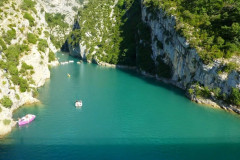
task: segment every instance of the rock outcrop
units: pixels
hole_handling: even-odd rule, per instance
[[[0,8],[4,11],[0,13],[0,27],[1,31],[0,33],[1,37],[9,30],[15,30],[16,38],[14,38],[8,43],[6,43],[6,47],[17,45],[27,45],[29,49],[20,54],[19,63],[17,67],[19,72],[23,63],[32,67],[31,74],[28,70],[26,75],[21,73],[20,76],[28,82],[29,87],[26,91],[22,92],[19,85],[15,85],[12,81],[12,76],[7,69],[0,68],[0,99],[7,96],[12,101],[12,105],[9,107],[5,107],[0,102],[0,136],[9,133],[16,122],[12,118],[12,112],[24,104],[29,104],[39,102],[34,96],[37,87],[44,85],[46,79],[50,78],[49,66],[59,65],[57,59],[50,62],[49,57],[50,52],[55,52],[59,49],[55,47],[51,39],[51,36],[56,37],[61,41],[63,41],[65,37],[69,33],[74,22],[74,18],[80,5],[74,0],[55,0],[51,1],[45,0],[33,0],[34,4],[35,4],[33,8],[22,8],[23,0],[11,0],[4,3]],[[45,13],[65,15],[64,22],[70,25],[68,28],[64,28],[64,31],[61,31],[58,25],[53,27],[49,25],[45,18]],[[47,47],[40,49],[38,43],[30,42],[28,35],[30,34],[36,35],[37,41],[40,39],[47,43]],[[0,61],[7,62],[5,50],[1,51],[4,49],[0,47],[1,52],[0,57]],[[33,19],[34,24],[31,24],[31,16]],[[25,13],[31,15],[27,17]]]
[[[167,13],[160,9],[154,19],[152,14],[147,12],[147,8],[142,4],[142,21],[146,23],[151,29],[151,37],[152,57],[156,64],[158,63],[157,59],[158,57],[167,65],[171,67],[172,75],[170,79],[171,83],[185,90],[189,88],[196,83],[198,83],[202,86],[207,87],[210,89],[214,89],[219,88],[222,94],[229,95],[231,92],[232,88],[236,88],[240,89],[240,76],[239,72],[234,70],[229,73],[218,73],[224,60],[215,60],[213,63],[206,65],[203,63],[197,52],[194,48],[191,48],[186,38],[179,35],[175,29],[176,23],[176,16],[169,16]],[[230,105],[225,105],[222,103],[218,103],[219,106],[225,108],[235,108],[234,111],[238,112],[236,108]],[[201,100],[201,103],[213,104],[210,100],[206,101]],[[192,100],[200,103],[195,96]],[[215,101],[213,98],[211,101]],[[158,77],[158,75],[155,76]]]
[[[147,43],[151,51],[150,58],[141,56],[141,61],[147,60],[144,64],[146,66],[147,61],[152,61],[148,70],[145,69],[138,64],[139,59],[136,59],[136,64],[138,65],[138,69],[145,75],[150,75],[159,79],[177,86],[185,90],[192,88],[198,84],[200,89],[205,87],[212,92],[216,88],[223,97],[228,97],[231,93],[233,88],[240,89],[240,76],[239,71],[233,70],[228,73],[221,72],[222,66],[230,62],[229,60],[223,59],[218,59],[209,65],[204,64],[196,50],[190,46],[187,40],[175,30],[177,21],[175,16],[167,14],[166,12],[160,9],[153,14],[148,11],[147,7],[143,5],[143,0],[141,0],[141,21],[150,28],[150,39]],[[104,32],[99,32],[99,29],[94,28],[91,30],[86,29],[86,33],[81,33],[85,36],[79,42],[72,45],[68,43],[68,47],[71,55],[86,59],[96,62],[100,64],[105,64],[101,58],[108,54],[105,50],[101,48],[101,53],[98,52],[100,47],[96,44],[101,44],[101,37],[100,33],[108,33]],[[146,49],[142,52],[147,52],[143,39],[141,39],[141,35],[136,35],[134,39],[140,38],[136,45],[136,57],[139,57],[139,45],[143,44],[142,48]],[[217,102],[216,95],[209,94],[208,101],[201,101],[201,103],[214,104],[209,100]],[[216,103],[223,108],[228,108],[238,110],[236,106],[227,105],[224,103]],[[109,21],[113,24],[117,23],[115,17],[111,15],[112,16],[107,16]],[[100,21],[104,18],[100,18],[98,22],[94,23],[93,27],[100,23],[101,28],[107,27]],[[197,96],[188,96],[194,101],[199,102]],[[159,72],[169,72],[166,77],[158,73]],[[110,8],[113,9],[118,6],[117,1]],[[80,27],[86,23],[87,18],[80,23]],[[96,36],[92,37],[92,32],[96,32]],[[239,64],[239,60],[233,61]],[[136,30],[140,29],[136,25]],[[145,56],[150,56],[146,54]],[[107,32],[109,29],[106,29]],[[105,7],[109,8],[109,6]]]
[[[213,64],[205,65],[201,60],[198,54],[195,49],[191,48],[185,38],[180,36],[175,30],[176,20],[174,16],[167,16],[165,12],[162,10],[159,11],[156,19],[152,19],[151,13],[147,13],[147,10],[145,6],[142,6],[142,20],[150,26],[151,31],[153,58],[155,61],[158,56],[160,56],[164,62],[172,67],[172,72],[173,72],[171,80],[175,82],[181,88],[185,89],[194,82],[198,82],[210,88],[221,88],[223,92],[228,94],[233,86],[240,89],[240,74],[235,71],[232,72],[227,76],[223,78],[218,73],[221,62],[216,60]],[[158,41],[162,44],[162,48],[157,45]]]

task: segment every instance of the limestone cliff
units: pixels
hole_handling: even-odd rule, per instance
[[[73,0],[63,1],[65,0],[55,0],[51,1],[43,0],[15,0],[5,1],[0,3],[0,37],[1,41],[0,48],[0,97],[1,101],[0,106],[0,136],[5,134],[11,131],[11,129],[16,123],[12,118],[12,112],[16,109],[25,104],[39,102],[36,98],[36,88],[42,86],[50,76],[49,66],[53,66],[58,64],[58,60],[54,58],[54,54],[59,48],[54,42],[54,37],[58,37],[58,41],[63,41],[66,35],[71,31],[71,27],[74,22],[74,18],[80,5],[77,1]],[[48,22],[46,14],[51,18],[55,20],[60,20],[54,17],[61,17],[63,22],[67,24],[64,28],[57,24],[53,24]]]
[[[219,73],[223,61],[222,59],[216,60],[213,63],[206,65],[202,62],[197,52],[194,48],[191,48],[187,40],[183,37],[179,35],[175,29],[176,23],[176,17],[167,15],[167,13],[160,9],[156,18],[152,18],[152,14],[147,12],[147,8],[142,4],[142,21],[146,23],[151,29],[151,37],[152,55],[157,67],[158,63],[157,58],[158,57],[163,60],[164,63],[171,67],[172,74],[170,79],[172,83],[185,90],[191,87],[191,85],[198,83],[203,86],[206,86],[211,89],[220,88],[223,94],[229,95],[233,87],[240,89],[240,75],[238,71],[234,70],[229,73]],[[194,99],[195,97],[191,97]]]
[[[91,60],[97,63],[107,62],[108,63],[129,65],[129,61],[137,66],[139,71],[144,74],[152,76],[177,86],[187,91],[189,98],[199,103],[205,103],[221,107],[239,112],[237,106],[227,104],[234,102],[232,95],[233,89],[240,90],[240,76],[239,71],[235,69],[225,70],[226,66],[232,62],[239,64],[239,57],[233,57],[229,59],[217,59],[208,65],[204,64],[196,49],[192,48],[185,37],[176,31],[177,17],[170,15],[161,9],[157,9],[154,15],[148,11],[142,0],[131,1],[125,0],[123,1],[117,1],[108,4],[106,3],[102,4],[98,3],[89,3],[87,9],[87,13],[83,11],[80,15],[79,22],[80,38],[76,39],[76,33],[74,45],[70,44],[66,45],[69,50],[71,55],[77,56],[84,59]],[[93,9],[96,9],[95,13],[99,20],[97,20],[90,16],[85,16],[89,12],[93,12]],[[118,56],[117,60],[112,61],[113,52]],[[138,9],[138,5],[141,5],[140,10],[141,15],[139,19]],[[114,35],[115,37],[111,39],[112,33],[120,33]],[[102,10],[98,10],[100,5],[104,6]],[[129,21],[134,21],[137,23],[129,23]],[[114,47],[118,49],[110,50]],[[114,28],[113,32],[110,28]],[[130,57],[128,59],[124,57]],[[126,25],[128,23],[131,25]],[[116,27],[119,23],[120,25]],[[114,46],[119,46],[118,48]]]

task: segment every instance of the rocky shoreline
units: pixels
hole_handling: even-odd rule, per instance
[[[121,65],[110,64],[105,62],[98,62],[97,64],[101,66],[103,66],[113,68],[124,69],[133,70],[137,70],[137,67],[133,66]]]
[[[9,120],[10,120],[10,123],[7,125],[3,124],[5,123],[0,123],[0,137],[6,136],[7,134],[11,132],[13,127],[17,124],[17,121],[16,121],[12,118],[13,112],[21,107],[21,106],[26,105],[30,105],[40,103],[40,101],[36,98],[33,97],[32,93],[28,92],[21,95],[21,99],[14,101],[12,106],[10,109],[3,107],[1,107],[0,117],[0,121]],[[37,87],[40,87],[44,85],[47,79],[50,79],[50,73],[49,76],[43,78],[40,83],[41,85]],[[52,61],[51,63],[47,64],[52,67],[60,65],[58,64],[60,63],[56,60],[57,61]],[[19,92],[18,94],[20,94]]]
[[[1,6],[0,7],[3,11],[0,15],[3,19],[0,19],[0,29],[3,31],[9,31],[9,25],[11,30],[16,35],[7,43],[6,48],[23,44],[28,48],[21,53],[16,71],[23,80],[25,80],[25,90],[21,90],[20,85],[12,83],[12,76],[7,69],[0,68],[0,99],[7,98],[9,105],[0,104],[0,136],[3,136],[11,132],[12,128],[16,125],[16,121],[13,120],[12,115],[14,111],[23,105],[37,103],[39,103],[39,100],[35,98],[37,94],[37,89],[45,84],[45,81],[50,78],[50,74],[49,67],[56,66],[60,63],[57,60],[50,56],[50,53],[58,52],[56,46],[50,37],[50,35],[57,38],[58,41],[63,41],[68,33],[72,30],[71,26],[74,22],[74,18],[77,13],[73,8],[74,6],[76,10],[81,5],[74,0],[64,1],[59,2],[58,0],[47,1],[41,0],[34,0],[33,10],[23,10],[22,6],[24,2],[20,0],[15,1],[11,0]],[[56,24],[53,28],[49,26],[49,21],[45,18],[47,13],[52,16],[56,14],[64,15],[62,21],[70,25],[65,28],[63,33],[59,28],[60,26]],[[7,61],[5,54],[5,50],[2,51],[2,47],[0,47],[0,58],[3,62]],[[31,68],[20,73],[21,68],[24,63]],[[30,20],[26,18],[26,13],[28,13],[34,22],[34,24],[30,24]],[[36,42],[32,42],[34,38],[30,39],[31,35],[37,39]],[[10,13],[12,14],[5,14]]]
[[[205,105],[210,107],[219,108],[232,113],[240,114],[240,109],[233,105],[224,103],[222,100],[218,100],[213,97],[210,99],[208,98],[198,97],[194,95],[192,95],[192,96],[186,93],[186,97],[192,101],[199,104]],[[160,77],[156,75],[155,76],[148,73],[142,70],[137,69],[137,67],[135,66],[116,65],[103,62],[98,62],[97,64],[101,66],[115,68],[125,69],[129,70],[133,70],[139,73],[144,76],[145,76],[149,78],[153,78],[157,80],[177,87],[183,90],[185,90],[184,87],[176,82],[175,81]],[[89,61],[88,63],[90,63]]]

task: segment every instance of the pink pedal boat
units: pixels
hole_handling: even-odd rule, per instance
[[[31,122],[35,119],[36,116],[31,114],[27,114],[27,115],[21,118],[18,122],[19,126],[21,126],[27,124]]]

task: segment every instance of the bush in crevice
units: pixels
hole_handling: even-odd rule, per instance
[[[27,37],[28,41],[29,42],[33,44],[36,44],[37,40],[37,37],[32,33],[28,33]]]
[[[30,15],[32,14],[26,13],[24,14],[24,18],[28,20],[31,27],[35,25],[35,19]]]
[[[45,52],[45,51],[48,46],[48,45],[47,41],[43,39],[39,39],[38,46],[38,50],[44,52]]]
[[[7,47],[4,41],[0,38],[0,45],[2,48],[2,50],[6,50],[7,48]]]
[[[12,28],[11,30],[8,30],[6,34],[3,34],[3,38],[6,43],[9,44],[11,43],[11,40],[16,38],[16,30]]]
[[[37,10],[35,8],[36,2],[35,2],[31,0],[23,0],[22,4],[21,5],[21,9],[26,10],[30,10],[28,9],[35,10],[33,9]]]
[[[228,98],[231,103],[235,105],[240,106],[240,93],[239,89],[235,88],[232,88],[231,94],[230,94]]]
[[[5,107],[10,108],[11,107],[13,103],[11,99],[7,96],[3,96],[3,97],[0,101],[1,104]]]
[[[48,57],[48,59],[49,57],[48,62],[50,62],[54,61],[56,57],[55,58],[55,54],[51,51],[50,50]]]

